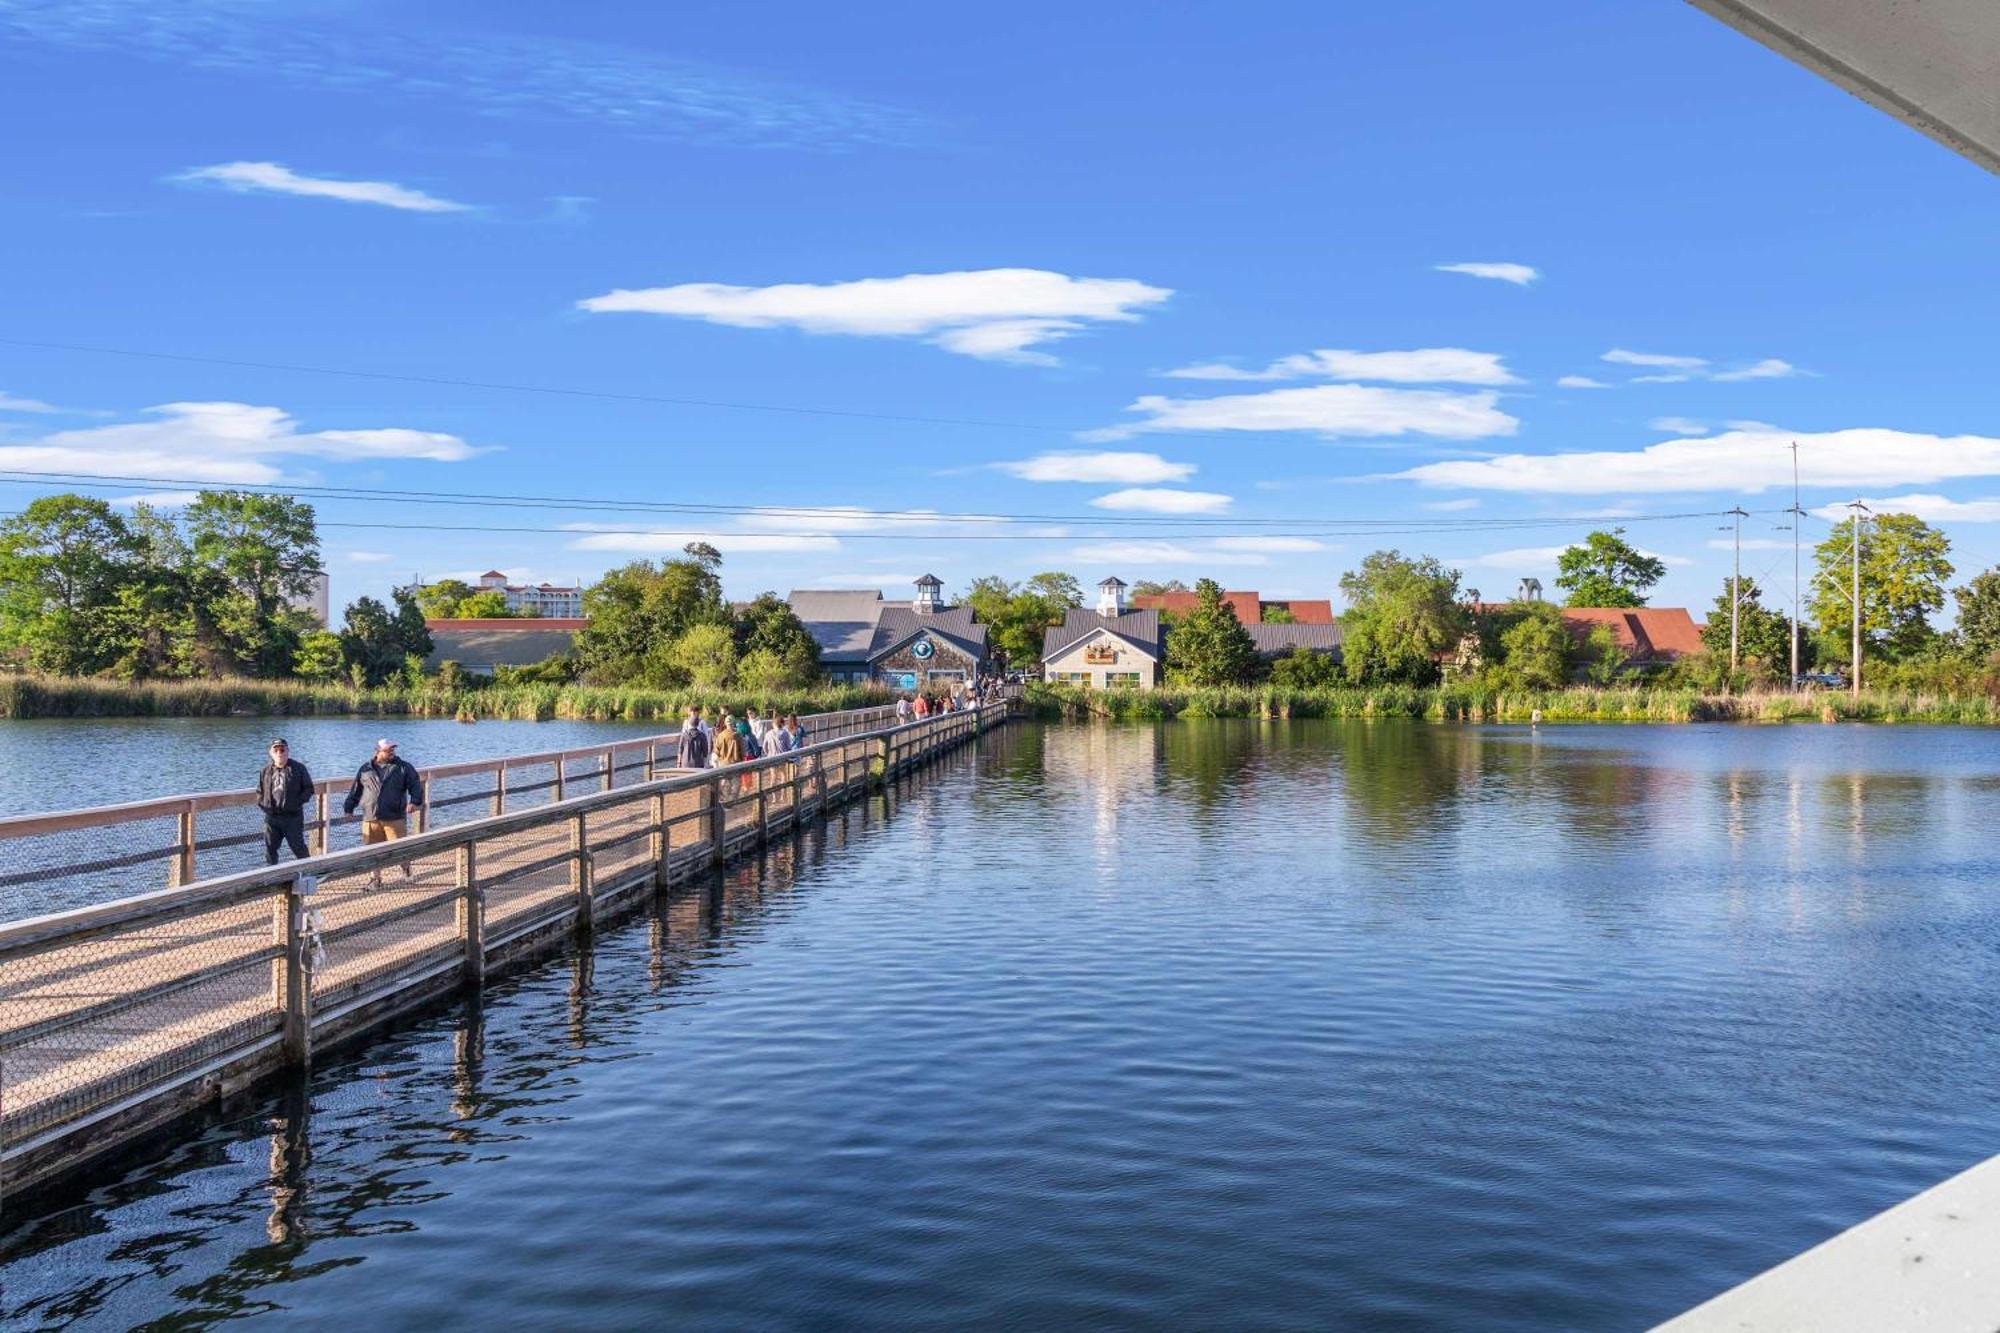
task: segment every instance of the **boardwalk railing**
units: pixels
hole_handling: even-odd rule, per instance
[[[20,913],[7,908],[25,886],[34,886],[35,910],[81,905],[129,894],[135,879],[170,887],[253,867],[262,859],[262,818],[252,789],[178,795],[67,812],[0,818],[0,920]],[[594,746],[423,768],[428,800],[418,818],[417,831],[445,823],[500,814],[577,795],[651,780],[673,767],[678,731]],[[351,782],[352,771],[330,777],[322,770],[308,814],[307,831],[313,852],[323,853],[358,843],[358,819],[337,813]],[[809,741],[821,742],[881,729],[894,721],[894,706],[879,706],[803,717]]]
[[[61,1172],[173,1116],[285,1065],[309,1067],[315,1045],[355,1035],[400,1010],[459,986],[479,987],[490,970],[528,957],[666,884],[686,879],[866,789],[873,773],[891,777],[1007,718],[1011,706],[1005,703],[816,743],[796,752],[720,769],[655,773],[655,778],[433,830],[400,841],[244,871],[143,895],[0,925],[0,1181],[8,1192]]]

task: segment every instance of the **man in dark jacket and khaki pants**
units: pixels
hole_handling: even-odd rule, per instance
[[[269,761],[260,773],[257,789],[257,804],[265,819],[264,837],[267,865],[277,865],[281,843],[289,846],[297,860],[309,856],[305,840],[303,811],[313,794],[313,779],[304,765],[290,759],[286,740],[278,738],[269,747]]]
[[[363,846],[407,837],[409,812],[422,809],[425,794],[418,770],[397,755],[395,743],[381,738],[371,759],[360,767],[343,805],[349,816],[361,813]],[[382,878],[378,869],[371,878],[378,885]],[[407,863],[402,867],[404,878],[410,878]]]

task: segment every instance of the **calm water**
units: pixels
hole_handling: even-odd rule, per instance
[[[600,936],[593,952],[553,962],[320,1069],[308,1089],[259,1095],[176,1148],[151,1150],[86,1194],[10,1212],[0,1255],[0,1316],[20,1325],[196,1327],[245,1314],[300,1327],[883,1328],[969,1324],[1522,1330],[1643,1328],[2000,1148],[2000,922],[1991,824],[2000,787],[2000,732],[1812,727],[1512,729],[1211,722],[1151,728],[1017,728],[798,844]]]

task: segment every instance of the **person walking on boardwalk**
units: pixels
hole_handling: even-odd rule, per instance
[[[257,786],[257,805],[265,817],[264,840],[267,865],[278,864],[280,844],[288,845],[297,860],[309,856],[305,840],[303,810],[313,794],[313,780],[306,766],[289,758],[288,743],[280,737],[269,745],[269,761],[260,773]]]
[[[911,716],[918,721],[927,717],[929,713],[929,705],[925,696],[919,692],[911,709]]]
[[[385,738],[378,740],[373,756],[360,767],[344,803],[345,813],[351,816],[359,811],[362,822],[362,844],[366,846],[407,837],[409,812],[423,808],[424,794],[421,777],[413,766],[398,756],[395,743]],[[379,868],[372,874],[371,883],[378,886],[382,881]],[[403,878],[411,878],[407,862],[402,867]]]
[[[895,705],[895,714],[898,724],[905,724],[911,720],[912,707],[909,698],[904,695],[899,695]]]
[[[742,762],[744,756],[739,734],[726,710],[721,713],[713,740],[711,753],[712,759],[711,766],[718,768]]]
[[[702,726],[699,709],[689,706],[678,735],[676,766],[683,769],[705,769],[708,765],[710,742]]]

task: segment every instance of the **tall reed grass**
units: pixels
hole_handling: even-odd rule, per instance
[[[1546,691],[1506,691],[1474,685],[1351,687],[1299,690],[1270,686],[1099,691],[1064,685],[1037,684],[1028,689],[1029,702],[1044,716],[1076,720],[1093,717],[1136,719],[1223,717],[1276,718],[1399,718],[1480,722],[1527,722],[1538,712],[1545,722],[1843,722],[2000,724],[2000,703],[1989,697],[1866,691],[1858,698],[1836,691],[1710,694],[1689,689],[1636,687],[1578,687]]]

